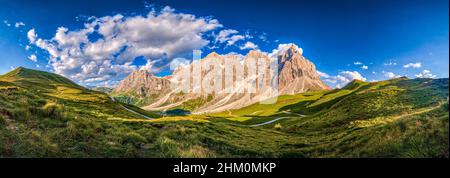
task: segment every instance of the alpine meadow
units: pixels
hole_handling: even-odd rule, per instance
[[[155,0],[150,2],[142,0],[42,1],[25,1],[0,0],[0,117],[0,158],[449,158],[449,71],[448,0],[414,1],[401,0],[333,1],[326,0],[272,1],[243,0],[238,2],[221,0],[207,1]],[[272,170],[280,172],[286,164],[277,164],[279,159],[255,159],[254,165],[270,165]],[[215,169],[210,165],[194,165],[184,160],[175,165],[189,165],[206,173]]]

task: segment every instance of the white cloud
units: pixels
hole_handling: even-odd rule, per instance
[[[238,41],[243,40],[246,38],[242,35],[233,35],[233,37],[232,35],[228,41],[227,40],[227,45],[230,46],[236,43]]]
[[[188,59],[182,58],[176,58],[172,60],[169,65],[170,67],[170,69],[174,70],[180,67],[186,66],[190,64],[190,61]]]
[[[224,29],[226,30],[221,30],[217,36],[216,37],[215,41],[217,42],[217,41],[221,43],[223,43],[229,40],[231,35],[239,33],[237,30],[231,29]]]
[[[368,70],[368,66],[364,65],[363,65],[360,67],[364,70]]]
[[[382,72],[386,78],[390,79],[394,78],[398,78],[402,76],[396,74],[392,72],[388,72],[382,71]]]
[[[288,50],[288,49],[292,47],[293,49],[297,51],[301,54],[303,54],[303,49],[297,46],[296,44],[292,43],[289,43],[285,44],[279,44],[277,49],[273,49],[272,51],[273,52],[268,55],[271,56],[271,57],[279,55],[283,53]]]
[[[31,49],[31,46],[27,45],[25,46],[25,50],[27,50],[27,51]]]
[[[363,65],[363,63],[359,61],[357,61],[352,64],[356,65]]]
[[[421,73],[414,75],[418,78],[435,78],[438,76],[433,74],[432,75],[431,71],[427,70],[423,70]]]
[[[219,34],[215,35],[215,43],[226,43],[227,46],[231,46],[235,44],[236,42],[246,39],[254,38],[253,37],[248,31],[243,35],[238,35],[239,31],[232,29],[224,29],[219,32]]]
[[[390,61],[385,63],[382,65],[389,66],[393,66],[397,65],[397,63],[392,61]]]
[[[155,68],[159,65],[157,61],[165,61],[165,65],[172,59],[178,57],[186,56],[195,49],[201,49],[210,43],[205,37],[205,33],[211,33],[222,26],[216,19],[199,17],[189,14],[179,13],[167,6],[158,12],[152,10],[145,16],[132,16],[126,17],[120,14],[112,16],[96,17],[91,17],[81,30],[70,30],[65,27],[59,27],[54,37],[50,39],[40,39],[33,28],[27,34],[30,43],[48,52],[50,56],[49,64],[56,73],[63,75],[81,83],[94,82],[104,82],[108,80],[120,80],[127,75],[138,68],[133,62],[135,58],[140,57],[147,59],[153,59],[148,61],[144,68]],[[87,37],[93,34],[97,34],[100,38],[93,40]],[[230,40],[237,40],[230,36]]]
[[[26,25],[22,22],[16,22],[15,25],[16,28],[18,28],[22,26],[24,26]]]
[[[419,62],[415,62],[417,63],[409,63],[403,66],[405,68],[419,68],[423,65]]]
[[[37,37],[37,35],[34,28],[32,29],[27,32],[27,36],[30,42],[30,43],[34,43],[36,41]]]
[[[140,70],[146,70],[150,72],[153,72],[153,66],[154,62],[150,60],[147,60],[147,63],[143,66],[140,67]]]
[[[34,62],[37,62],[37,56],[33,54],[29,56],[28,55],[28,59]]]
[[[349,82],[356,79],[359,80],[366,81],[367,79],[362,76],[359,72],[355,71],[343,71],[337,76],[341,76],[347,79],[342,81],[347,81]]]
[[[350,82],[356,79],[359,80],[365,81],[368,80],[359,73],[360,72],[354,71],[344,71],[340,72],[337,76],[331,76],[325,73],[318,71],[317,71],[320,77],[324,79],[324,81],[329,82],[327,83],[335,84],[336,88],[340,88],[346,85]]]
[[[315,71],[319,74],[319,76],[324,78],[328,78],[331,77],[327,74],[318,70]]]
[[[244,45],[240,47],[241,50],[248,49],[257,49],[258,47],[259,46],[249,41],[247,41]]]

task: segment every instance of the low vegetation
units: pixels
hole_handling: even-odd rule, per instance
[[[54,74],[22,68],[19,68],[0,77],[0,157],[448,157],[449,144],[448,79],[411,79],[402,78],[373,83],[354,81],[342,89],[278,97],[277,103],[270,105],[255,104],[244,108],[219,113],[199,115],[163,116],[163,113],[145,111],[134,106],[112,100],[106,93],[89,90],[76,84],[65,78]],[[192,101],[177,109],[189,110],[202,101]],[[285,118],[272,123],[256,127],[251,125],[267,122],[281,117]],[[148,120],[124,108],[156,119]]]

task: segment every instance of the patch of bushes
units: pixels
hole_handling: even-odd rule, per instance
[[[176,144],[175,141],[167,137],[163,136],[162,136],[158,138],[155,143],[156,143],[156,150],[160,152],[161,156],[167,158],[180,157],[179,155],[178,149],[179,145]]]
[[[134,145],[136,147],[140,147],[147,142],[146,138],[139,134],[135,132],[128,132],[123,138],[122,143],[125,144],[129,144],[127,143]]]
[[[44,116],[56,119],[62,118],[64,115],[64,106],[55,102],[47,102],[42,108],[43,114]]]

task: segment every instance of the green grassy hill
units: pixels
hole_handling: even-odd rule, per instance
[[[267,129],[272,129],[302,138],[307,144],[294,148],[292,154],[311,157],[448,157],[448,115],[449,79],[415,79],[400,78],[391,80],[371,83],[360,81],[353,81],[343,88],[325,92],[317,92],[288,96],[279,97],[277,103],[273,105],[265,105],[255,104],[241,109],[210,115],[222,121],[244,125],[250,125],[267,121],[278,118],[286,118],[276,122],[262,126]]]
[[[126,110],[118,103],[111,101],[108,95],[99,92],[86,89],[63,77],[55,74],[23,68],[18,68],[0,77],[0,157],[57,156],[94,156],[95,152],[89,153],[85,150],[77,150],[90,147],[92,143],[96,149],[100,149],[101,144],[106,144],[107,135],[99,134],[106,131],[110,124],[107,120],[116,118],[127,119],[140,119],[141,117]],[[132,108],[137,112],[155,117],[159,117],[158,115],[136,108]]]
[[[211,114],[163,117],[153,112],[143,111],[136,107],[112,101],[106,94],[84,88],[59,75],[22,68],[19,68],[0,77],[0,157],[448,157],[449,114],[448,109],[449,79],[414,79],[400,78],[386,81],[370,83],[361,81],[353,81],[343,88],[329,91],[313,92],[278,97],[276,104],[264,105],[257,103],[241,109]],[[159,119],[149,120],[128,111],[124,107],[145,115]],[[269,121],[275,121],[268,124],[258,125]]]

